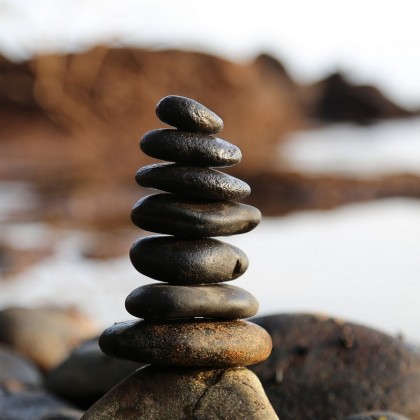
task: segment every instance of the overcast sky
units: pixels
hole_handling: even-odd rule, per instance
[[[112,41],[116,43],[164,48],[172,47],[199,50],[213,53],[235,60],[246,60],[261,51],[269,52],[283,61],[294,77],[303,82],[314,81],[337,69],[341,69],[358,82],[374,82],[400,103],[409,106],[420,105],[420,2],[416,0],[354,0],[348,2],[333,0],[264,0],[252,1],[220,0],[205,1],[191,0],[176,1],[170,0],[0,0],[0,50],[11,57],[23,57],[29,53],[41,51],[71,49],[89,46],[99,41]]]

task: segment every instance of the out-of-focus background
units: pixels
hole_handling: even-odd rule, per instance
[[[401,0],[397,4],[376,0],[345,3],[332,0],[234,2],[214,0],[210,2],[157,0],[130,1],[92,0],[0,0],[0,309],[16,305],[33,307],[50,304],[75,307],[91,316],[100,328],[131,317],[124,311],[124,297],[137,286],[152,282],[135,271],[128,259],[128,249],[137,236],[147,234],[130,225],[130,208],[145,192],[133,180],[136,169],[152,161],[140,152],[137,141],[146,131],[163,126],[153,114],[159,98],[171,94],[189,96],[205,104],[223,118],[226,127],[219,136],[241,147],[244,161],[227,171],[249,182],[253,192],[247,201],[261,209],[265,219],[254,232],[225,239],[243,249],[251,259],[249,271],[235,283],[251,291],[260,300],[260,314],[303,311],[328,313],[419,341],[420,295],[420,37],[417,0]]]

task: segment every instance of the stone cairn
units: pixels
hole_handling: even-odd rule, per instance
[[[271,419],[277,418],[256,376],[245,367],[265,360],[271,352],[272,344],[270,336],[263,328],[241,319],[255,315],[259,304],[250,293],[238,287],[224,284],[241,276],[248,268],[248,258],[239,248],[209,237],[246,233],[256,227],[261,217],[259,210],[251,206],[230,201],[247,197],[251,188],[243,181],[211,168],[231,166],[241,161],[241,152],[237,147],[212,135],[222,130],[223,122],[216,114],[194,100],[179,96],[167,96],[158,103],[156,113],[160,120],[177,129],[156,129],[145,134],[140,143],[141,150],[151,157],[172,162],[149,165],[137,170],[136,181],[140,186],[162,190],[166,192],[147,196],[137,202],[132,211],[132,220],[135,225],[148,231],[164,234],[144,237],[135,242],[130,251],[130,260],[139,272],[160,282],[139,287],[129,294],[126,300],[126,309],[131,315],[143,319],[117,323],[104,331],[99,341],[102,351],[108,356],[151,364],[136,372],[107,394],[86,412],[84,418],[134,419],[202,419],[222,418]]]

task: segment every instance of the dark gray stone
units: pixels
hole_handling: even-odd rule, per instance
[[[342,419],[349,415],[377,410],[399,413],[413,420],[420,420],[420,354],[418,349],[398,339],[373,329],[325,316],[304,314],[283,314],[252,319],[269,332],[273,340],[273,352],[267,361],[252,368],[259,377],[271,402],[280,418],[301,420],[312,419]]]
[[[168,236],[150,236],[142,238],[135,242],[130,250],[130,258],[133,265],[139,272],[154,279],[170,283],[188,285],[193,284],[216,283],[235,279],[242,275],[248,267],[248,260],[245,254],[238,248],[218,240],[209,238],[191,239]]]
[[[148,155],[155,158],[187,165],[198,166],[224,167],[234,165],[240,162],[242,157],[240,149],[236,146],[224,140],[200,133],[194,133],[176,130],[166,129],[157,129],[149,132],[144,135],[140,142],[141,150]]]
[[[86,408],[90,406],[101,397],[110,389],[138,368],[142,366],[141,364],[123,360],[111,359],[100,350],[97,337],[84,343],[79,347],[63,362],[49,373],[46,379],[46,387],[52,392],[71,401],[81,407]]]
[[[52,395],[41,389],[33,390],[26,390],[14,392],[8,391],[4,391],[0,389],[0,420],[41,420],[51,413],[63,409],[72,408],[69,404]]]
[[[270,336],[264,329],[254,324],[244,321],[212,321],[195,319],[190,321],[128,321],[115,324],[104,331],[100,337],[99,344],[103,352],[108,356],[157,365],[219,367],[246,366],[261,362],[269,356],[272,344]]]
[[[248,205],[227,201],[199,201],[171,194],[155,194],[143,198],[137,202],[132,211],[131,218],[135,225],[145,230],[178,236],[193,237],[225,236],[245,233],[255,228],[261,220],[261,212],[256,208]]]
[[[210,168],[192,167],[169,163],[163,163],[144,166],[137,171],[136,178],[137,183],[142,187],[158,189],[164,191],[188,197],[211,200],[232,200],[244,198],[250,194],[250,188],[248,184],[234,177],[219,171]]]
[[[128,295],[125,304],[128,312],[137,317],[147,319],[168,319],[200,317],[230,319],[246,318],[255,315],[258,310],[258,303],[254,296],[245,290],[234,286],[226,285],[208,285],[186,286],[162,284],[149,284],[136,289]]]
[[[278,419],[265,394],[257,377],[247,369],[243,368],[226,369],[162,368],[150,366],[137,371],[107,394],[84,414],[83,420],[162,420],[166,419],[203,420],[238,419],[255,420],[273,420]]]
[[[35,365],[25,358],[6,346],[0,345],[0,384],[4,384],[6,387],[8,384],[17,383],[30,387],[37,387],[41,386],[43,382],[43,378],[39,370]]]
[[[223,123],[222,119],[206,107],[195,100],[185,97],[172,95],[161,99],[156,108],[156,116],[163,122],[181,130],[213,134],[217,133],[223,129]]]
[[[365,413],[352,415],[346,418],[345,420],[411,420],[406,417],[395,413],[387,412],[371,412],[369,413]]]

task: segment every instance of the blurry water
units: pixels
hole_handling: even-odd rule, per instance
[[[370,126],[356,126],[348,124],[337,124],[314,130],[299,132],[292,135],[286,144],[282,144],[279,150],[290,168],[313,173],[327,173],[357,176],[378,175],[394,173],[409,173],[420,174],[420,118],[415,118],[397,121],[390,121]]]

